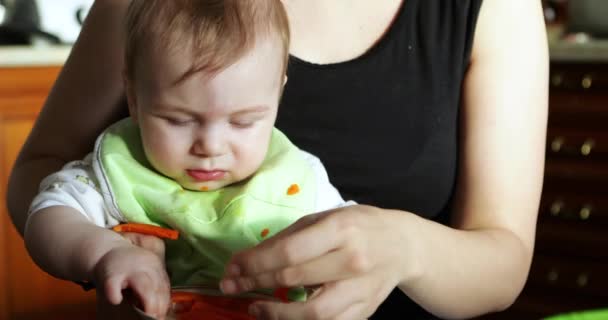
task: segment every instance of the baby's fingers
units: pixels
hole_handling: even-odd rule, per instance
[[[164,319],[168,311],[170,304],[170,289],[167,281],[160,276],[152,278],[148,273],[140,273],[129,278],[129,286],[140,304],[141,309],[147,314],[154,317],[159,320]]]
[[[102,285],[102,289],[108,302],[114,305],[119,305],[123,301],[123,297],[122,290],[126,288],[126,282],[123,278],[113,277],[108,277]]]
[[[160,257],[162,261],[164,261],[165,249],[165,244],[163,240],[157,237],[153,236],[135,233],[131,233],[125,232],[127,233],[121,233],[122,236],[127,239],[133,244],[144,249],[150,250]]]

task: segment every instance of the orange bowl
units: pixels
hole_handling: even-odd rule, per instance
[[[254,302],[262,300],[277,300],[271,296],[259,293],[249,293],[232,296],[228,296],[221,293],[218,289],[207,287],[191,286],[193,287],[173,287],[171,295],[172,304],[167,319],[176,320],[253,320],[256,319],[248,314],[248,308]],[[147,315],[139,308],[134,307],[141,319],[150,320],[156,320],[148,315]]]

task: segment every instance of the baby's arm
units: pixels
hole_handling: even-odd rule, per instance
[[[94,225],[75,209],[65,206],[51,206],[39,211],[29,219],[25,235],[27,248],[34,261],[44,270],[57,277],[70,280],[88,280],[94,282],[110,303],[119,305],[123,299],[122,290],[131,289],[140,301],[145,312],[156,317],[166,314],[170,303],[169,282],[162,259],[152,251],[140,248],[113,231]]]
[[[25,238],[28,251],[36,263],[44,270],[54,276],[72,281],[83,280],[92,281],[111,303],[116,304],[122,302],[122,289],[133,289],[148,314],[163,315],[169,306],[169,285],[162,257],[149,250],[142,249],[126,238],[106,228],[117,222],[106,213],[101,194],[95,188],[94,177],[86,158],[85,161],[67,165],[63,170],[48,177],[41,185],[41,191],[32,204],[31,212],[26,225]]]

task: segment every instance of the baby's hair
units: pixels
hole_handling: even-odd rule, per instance
[[[281,43],[283,51],[283,72],[287,66],[290,36],[287,16],[281,0],[132,0],[128,9],[126,22],[125,65],[126,78],[130,81],[134,80],[137,61],[147,50],[160,50],[168,54],[187,49],[192,50],[194,60],[190,69],[178,81],[182,80],[198,72],[218,72],[234,63],[254,47],[257,39],[268,36],[277,38]]]

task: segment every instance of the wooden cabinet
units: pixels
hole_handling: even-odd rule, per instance
[[[94,319],[94,292],[86,293],[79,287],[69,282],[57,280],[40,270],[30,259],[24,247],[22,239],[12,225],[6,209],[6,187],[10,170],[18,152],[26,138],[53,82],[59,71],[59,67],[47,67],[43,68],[0,68],[0,256],[2,260],[0,264],[0,319]]]
[[[528,281],[524,290],[514,306],[505,312],[483,318],[492,319],[535,319],[559,313],[598,308],[608,308],[608,64],[590,63],[563,63],[552,62],[550,81],[550,106],[544,187],[539,216],[535,254]]]

